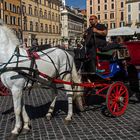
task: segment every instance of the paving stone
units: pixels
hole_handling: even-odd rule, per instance
[[[97,105],[90,106],[83,112],[78,112],[74,111],[73,120],[69,125],[65,125],[64,120],[67,114],[67,100],[66,96],[63,92],[59,92],[56,109],[52,120],[48,121],[45,119],[45,115],[47,112],[51,99],[51,95],[50,90],[40,89],[33,89],[30,95],[24,93],[24,100],[26,107],[27,112],[31,120],[32,130],[27,134],[20,134],[17,140],[128,140],[140,140],[140,105],[135,97],[132,98],[133,102],[130,102],[126,111],[125,114],[120,117],[109,117],[105,116],[102,112],[102,105]],[[1,95],[0,100],[0,140],[5,140],[6,137],[10,135],[12,128],[14,128],[15,119],[13,109],[12,98],[11,96],[7,97],[2,97]]]

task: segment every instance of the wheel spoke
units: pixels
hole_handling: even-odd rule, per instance
[[[124,91],[120,93],[120,97],[121,96],[125,93],[127,92],[126,89]]]
[[[119,93],[119,86],[116,86],[116,90],[115,93],[118,97]]]
[[[116,104],[116,102],[112,102],[114,103],[110,104],[111,109],[113,109],[115,104]]]
[[[113,112],[118,111],[118,106],[117,102],[114,106],[114,108]]]

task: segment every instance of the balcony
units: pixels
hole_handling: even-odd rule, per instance
[[[139,0],[126,0],[126,4],[129,3],[139,2]]]

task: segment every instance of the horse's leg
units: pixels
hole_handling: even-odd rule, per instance
[[[74,89],[75,90],[78,92],[74,92],[74,99],[76,106],[80,111],[84,111],[83,101],[84,97],[83,99],[83,94],[84,88],[80,86],[75,86]],[[76,83],[81,83],[81,76],[77,73],[76,68],[73,62],[72,75],[72,80]]]
[[[11,89],[11,90],[13,97],[12,95],[13,99],[14,108],[15,118],[15,126],[13,130],[12,129],[12,134],[14,134],[18,135],[22,127],[21,114],[22,106],[21,102],[22,98],[22,90],[15,86]]]
[[[48,111],[47,115],[46,113],[47,120],[50,120],[52,116],[54,109],[57,97],[58,93],[57,88],[55,83],[52,83],[52,87],[51,90],[53,99]],[[54,93],[53,94],[53,92],[54,92]]]
[[[65,123],[67,124],[68,123],[72,120],[73,110],[73,97],[72,86],[70,85],[64,84],[64,88],[69,91],[66,92],[68,99],[68,113],[65,119]],[[63,80],[66,81],[71,81],[71,74],[67,74],[67,76],[66,74]]]
[[[72,115],[73,115],[73,93],[69,93],[67,95],[68,96],[68,113],[65,119],[65,123],[67,124],[68,123],[72,120]],[[70,90],[73,90],[71,88],[69,88]],[[68,88],[67,88],[68,89]]]
[[[79,109],[80,111],[84,111],[84,102],[85,102],[83,97],[83,93],[81,93],[85,90],[79,86],[75,86],[74,90],[78,91],[79,92],[74,92],[74,99],[73,97],[74,101],[74,102],[78,110]],[[81,91],[81,92],[80,93],[80,91]]]
[[[23,105],[22,110],[22,115],[24,123],[23,128],[23,129],[22,133],[26,133],[29,132],[31,124],[30,125],[30,120],[28,115],[25,109],[25,105]]]

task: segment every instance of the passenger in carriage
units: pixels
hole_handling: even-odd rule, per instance
[[[98,23],[98,19],[97,16],[93,15],[91,15],[89,19],[90,25],[88,29],[86,30],[84,35],[86,51],[86,57],[90,60],[86,62],[84,68],[85,66],[85,71],[88,72],[92,72],[90,73],[94,72],[99,71],[96,67],[96,54],[97,48],[99,49],[106,46],[107,42],[106,41],[107,31],[108,33],[107,27],[106,27],[102,24]]]

